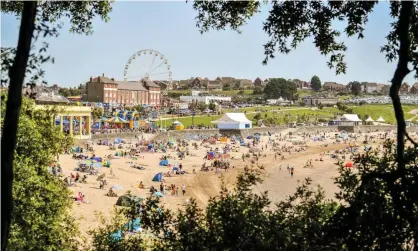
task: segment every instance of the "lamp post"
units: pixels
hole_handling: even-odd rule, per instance
[[[195,112],[193,109],[192,114],[192,126],[194,130],[194,120]]]

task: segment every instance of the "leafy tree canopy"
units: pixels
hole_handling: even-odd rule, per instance
[[[415,161],[417,153],[413,147],[405,149],[408,161],[407,169],[411,174],[398,183],[390,183],[382,180],[382,176],[391,175],[398,178],[396,169],[395,148],[390,140],[384,144],[383,152],[379,149],[367,152],[365,156],[356,155],[355,159],[356,169],[344,167],[344,163],[339,163],[339,175],[335,180],[340,189],[335,200],[326,200],[322,188],[313,188],[310,178],[300,184],[295,193],[279,203],[272,205],[266,192],[254,193],[251,188],[260,181],[260,170],[246,167],[238,177],[236,188],[230,191],[223,186],[218,196],[211,198],[204,211],[193,201],[177,214],[160,206],[157,199],[153,197],[147,200],[140,214],[135,207],[119,212],[116,218],[125,217],[117,223],[104,224],[93,232],[93,250],[139,250],[131,247],[149,248],[153,250],[332,250],[412,250],[416,249],[416,226],[418,211],[418,200],[415,192],[418,185],[414,181],[418,171]],[[128,229],[122,227],[128,219],[141,218],[141,226],[147,231],[147,235],[126,235],[120,240],[112,240],[109,236],[119,229],[126,233]]]
[[[276,99],[281,97],[289,100],[293,100],[297,90],[296,84],[292,81],[289,81],[282,78],[270,78],[264,89],[264,93],[266,98]]]
[[[65,136],[55,124],[56,110],[43,111],[34,109],[34,101],[24,98],[22,105],[15,152],[14,169],[13,204],[13,209],[11,229],[9,241],[8,250],[63,250],[74,250],[78,242],[74,239],[80,235],[69,210],[73,204],[70,191],[59,178],[52,176],[47,169],[51,162],[55,160],[57,155],[62,153],[64,149],[72,146],[72,139]],[[7,96],[3,94],[1,98],[1,106],[5,107]],[[1,109],[1,121],[4,122],[5,109]]]
[[[78,1],[74,2],[66,1],[39,1],[37,7],[37,14],[35,24],[35,32],[34,36],[35,40],[41,42],[41,38],[49,36],[53,36],[57,37],[62,26],[63,21],[68,20],[71,25],[70,32],[89,35],[93,33],[93,21],[94,17],[100,17],[104,22],[109,20],[108,16],[112,9],[111,4],[114,1]],[[53,58],[47,55],[48,43],[42,42],[38,48],[37,52],[33,47],[26,73],[27,75],[32,77],[31,81],[35,83],[43,78],[44,72],[41,68],[41,64],[49,61],[54,62]],[[8,84],[8,73],[13,63],[16,52],[16,47],[5,47],[1,46],[1,56],[2,62],[1,67],[2,77],[1,81],[2,85]],[[1,6],[1,13],[14,14],[20,19],[23,8],[23,1],[4,1]]]
[[[377,5],[378,1],[357,2],[347,1],[302,1],[298,2],[290,1],[277,1],[272,3],[268,18],[263,24],[263,28],[269,37],[269,41],[264,45],[265,53],[264,64],[275,57],[275,52],[288,53],[309,37],[313,37],[315,45],[323,55],[329,57],[328,66],[336,69],[336,73],[345,73],[347,68],[343,58],[348,46],[338,40],[343,32],[350,37],[356,36],[361,40],[364,36],[365,26],[368,20],[368,16]],[[240,28],[259,11],[262,5],[262,1],[247,1],[243,2],[229,1],[195,1],[192,6],[198,13],[197,18],[197,26],[202,34],[213,29],[218,30],[224,30],[228,28],[240,32]],[[388,33],[386,45],[382,45],[381,50],[385,54],[388,61],[395,61],[398,57],[398,50],[400,46],[396,32],[400,22],[401,8],[402,2],[394,1],[389,3],[383,2],[378,4],[386,4],[390,9],[390,16],[395,19],[392,24],[392,28]],[[418,64],[418,54],[414,52],[418,45],[418,1],[408,3],[405,10],[411,17],[408,33],[410,34],[408,53],[410,55],[407,59],[416,71]],[[333,21],[346,21],[346,27],[340,30],[332,26]],[[415,73],[418,78],[418,72]]]
[[[263,93],[263,88],[259,86],[255,86],[253,89],[253,93],[254,95],[258,95]]]
[[[361,86],[360,82],[356,81],[352,81],[354,82],[349,82],[348,86],[349,84],[351,87],[351,92],[352,94],[357,96],[358,95],[361,93]]]
[[[313,90],[317,91],[321,90],[322,86],[321,82],[318,76],[316,76],[316,75],[312,77],[311,80],[311,86]]]

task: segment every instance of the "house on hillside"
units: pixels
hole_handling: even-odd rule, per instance
[[[178,84],[176,89],[188,89],[189,83],[193,80],[180,80],[179,79]]]
[[[401,87],[399,91],[399,93],[404,94],[405,94],[409,93],[410,87],[408,83],[404,82],[401,86]]]
[[[220,81],[218,82],[222,83],[222,86],[229,85],[232,89],[234,86],[235,78],[231,77],[218,77],[214,80],[216,81]]]
[[[366,82],[364,86],[364,92],[369,94],[372,93],[377,92],[377,83],[372,83]]]
[[[377,88],[376,88],[378,93],[384,93],[385,86],[389,86],[387,84],[379,83],[377,84]]]
[[[410,89],[410,93],[413,94],[418,94],[418,82],[416,82]]]
[[[290,81],[293,81],[296,85],[297,89],[311,89],[311,85],[310,82],[303,81],[298,79],[294,79]]]
[[[325,90],[330,91],[341,91],[345,89],[345,85],[336,83],[337,82],[324,82],[324,84],[322,88]]]
[[[205,89],[208,84],[209,80],[207,78],[205,79],[199,78],[201,77],[197,77],[195,78],[189,83],[188,87],[191,89]]]
[[[218,91],[222,90],[223,86],[222,82],[218,80],[214,80],[212,81],[208,81],[208,83],[206,87],[206,90],[211,91]]]
[[[253,85],[254,86],[264,87],[266,83],[267,80],[265,81],[258,77],[254,80]]]
[[[242,88],[247,89],[253,87],[253,82],[251,80],[245,79],[238,79],[237,82],[237,86],[238,84],[239,88]]]

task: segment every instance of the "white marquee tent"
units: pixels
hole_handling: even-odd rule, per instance
[[[374,122],[374,121],[370,116],[364,121],[369,122]]]
[[[339,119],[338,124],[344,126],[358,126],[362,121],[358,116],[357,114],[343,114]]]
[[[385,121],[382,117],[381,115],[376,121],[379,122],[385,122]]]
[[[244,113],[225,113],[222,117],[215,121],[210,122],[217,125],[218,129],[247,129],[252,128],[252,121],[248,120]]]

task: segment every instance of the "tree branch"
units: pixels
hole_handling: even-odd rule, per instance
[[[1,141],[1,182],[2,210],[1,215],[2,221],[1,225],[2,245],[2,250],[6,250],[7,240],[9,235],[13,205],[12,191],[13,181],[13,170],[14,152],[16,144],[17,131],[22,100],[22,88],[25,76],[25,73],[28,61],[35,24],[37,1],[28,1],[24,3],[23,8],[16,55],[12,66],[9,72],[9,78],[10,82],[8,92],[8,97],[6,107],[6,112],[4,120],[4,124]]]
[[[393,105],[397,122],[397,156],[398,166],[400,170],[405,169],[404,154],[405,145],[406,125],[401,103],[399,95],[399,91],[401,87],[402,82],[405,77],[410,71],[408,68],[410,45],[411,44],[410,39],[409,33],[410,25],[410,19],[414,2],[410,1],[404,1],[403,0],[396,32],[398,37],[399,43],[399,58],[397,67],[392,80],[392,84],[390,90],[390,96],[392,100]]]
[[[416,147],[418,147],[418,143],[417,143],[412,139],[408,133],[407,131],[405,134],[408,140]]]

